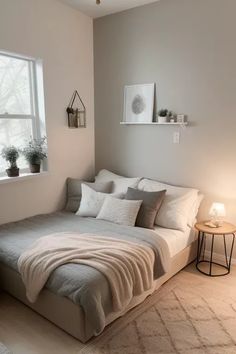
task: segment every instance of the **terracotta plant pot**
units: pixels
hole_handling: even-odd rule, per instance
[[[6,174],[7,172],[8,177],[18,177],[19,175],[19,168],[15,167],[16,168],[12,168],[6,169]]]
[[[40,173],[40,164],[30,164],[30,172],[33,173]]]

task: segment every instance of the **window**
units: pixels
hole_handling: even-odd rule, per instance
[[[35,138],[39,138],[45,135],[44,99],[42,73],[42,61],[7,53],[0,52],[0,152],[4,146],[13,145],[20,148],[24,146],[31,137]],[[23,157],[19,157],[18,164],[22,172],[28,171],[28,166]],[[6,161],[0,156],[0,175],[3,175],[7,166]]]

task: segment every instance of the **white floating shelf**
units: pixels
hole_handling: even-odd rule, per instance
[[[187,126],[188,124],[188,122],[181,123],[177,122],[172,123],[172,122],[161,123],[155,122],[120,122],[121,125],[170,125]]]

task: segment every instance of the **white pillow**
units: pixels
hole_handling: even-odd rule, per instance
[[[140,183],[141,177],[130,178],[121,176],[113,173],[105,169],[102,169],[95,178],[96,182],[108,182],[113,181],[113,184],[112,193],[126,193],[129,187],[133,188],[137,188],[139,181]]]
[[[200,193],[199,193],[196,200],[194,202],[188,217],[188,226],[193,227],[196,222],[196,218],[202,201],[204,197],[204,195]]]
[[[97,219],[101,219],[112,222],[117,224],[129,226],[134,226],[135,224],[138,212],[142,203],[142,200],[122,200],[109,196],[107,196],[99,213],[97,216]]]
[[[166,228],[175,229],[185,231],[188,223],[189,216],[192,211],[193,206],[196,201],[198,197],[198,190],[190,188],[177,187],[166,184],[161,183],[153,180],[144,179],[138,184],[138,189],[146,191],[157,191],[166,190],[166,194],[164,200],[155,220],[155,224]]]
[[[82,196],[79,209],[76,213],[76,215],[86,217],[96,217],[100,210],[103,204],[105,199],[108,194],[107,193],[97,192],[93,189],[91,188],[87,185],[82,183],[81,186]],[[113,194],[113,197],[117,198],[121,198],[124,196],[121,194]]]
[[[188,226],[193,227],[196,221],[196,219],[198,212],[199,208],[204,197],[204,195],[202,194],[198,194],[196,201],[194,202],[189,215],[188,218]]]

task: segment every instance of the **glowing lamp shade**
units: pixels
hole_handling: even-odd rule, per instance
[[[225,205],[222,203],[213,203],[210,209],[209,215],[212,217],[225,217],[226,215]]]
[[[211,216],[211,222],[216,226],[214,227],[219,227],[223,225],[223,220],[222,218],[226,216],[226,212],[225,207],[223,203],[213,203],[210,209],[209,215]]]

